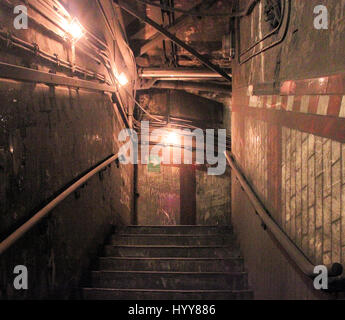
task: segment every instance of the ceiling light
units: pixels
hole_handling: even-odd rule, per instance
[[[73,20],[68,23],[67,21],[65,28],[65,29],[74,42],[78,41],[83,35],[84,33],[82,25],[80,23],[77,18],[73,18]]]
[[[123,86],[127,85],[129,81],[126,75],[122,72],[121,74],[117,76],[117,79],[120,85]]]
[[[165,142],[168,144],[175,145],[179,144],[180,140],[178,136],[175,132],[170,132],[166,137]]]

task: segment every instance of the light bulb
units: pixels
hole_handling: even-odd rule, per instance
[[[123,86],[127,85],[129,81],[126,75],[122,72],[121,74],[117,76],[117,79],[120,85]]]
[[[65,27],[65,29],[69,35],[73,40],[74,41],[78,41],[83,35],[84,34],[83,29],[77,18],[74,18],[70,23],[66,22]]]
[[[166,143],[169,144],[175,145],[179,143],[179,139],[176,133],[175,132],[171,132],[167,135],[166,139]]]

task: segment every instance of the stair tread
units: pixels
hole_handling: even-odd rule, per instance
[[[227,245],[127,245],[109,244],[105,246],[116,247],[135,248],[228,248],[232,246]]]
[[[151,257],[121,257],[113,256],[115,257],[108,256],[106,257],[99,257],[99,259],[108,259],[127,260],[153,260],[157,261],[166,260],[178,260],[197,261],[201,261],[199,260],[208,261],[231,260],[233,260],[244,259],[241,257],[227,257],[223,258],[211,257],[207,258],[199,257],[201,258],[195,257]]]
[[[134,271],[128,270],[124,271],[110,270],[95,270],[91,272],[94,273],[111,273],[132,274],[158,274],[162,275],[166,274],[173,275],[247,275],[247,272],[243,271],[233,272],[194,272],[174,271]]]
[[[218,289],[212,290],[181,290],[165,289],[167,290],[161,289],[138,289],[108,288],[92,288],[86,287],[82,289],[85,290],[96,290],[111,291],[132,292],[159,292],[166,293],[164,292],[179,293],[245,293],[249,293],[253,291],[249,289],[247,290],[220,290],[222,289],[216,290]]]
[[[244,268],[242,257],[235,239],[232,226],[202,225],[197,226],[191,225],[175,226],[147,225],[145,226],[134,226],[120,227],[111,236],[110,243],[106,244],[101,254],[98,258],[98,264],[91,273],[91,283],[88,288],[83,288],[85,297],[99,299],[141,299],[145,300],[160,299],[219,299],[251,299],[253,291],[248,286],[248,274]]]
[[[118,233],[114,233],[113,236],[124,237],[168,237],[225,237],[228,235],[222,234],[134,234]]]
[[[180,227],[184,228],[188,227],[195,228],[208,228],[206,227],[214,228],[218,228],[222,229],[226,228],[230,228],[233,226],[229,226],[211,225],[139,225],[129,225],[124,228],[145,228],[149,227],[158,228],[180,228]]]

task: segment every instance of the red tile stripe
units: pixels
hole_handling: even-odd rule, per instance
[[[345,74],[336,75],[311,79],[297,80],[291,80],[282,82],[280,86],[280,94],[283,95],[345,95]]]
[[[290,81],[284,81],[280,87],[280,94],[262,95],[254,95],[253,86],[249,86],[247,92],[247,100],[249,107],[290,111],[308,114],[312,114],[345,118],[345,74],[331,76],[313,79]],[[245,104],[242,95],[241,105]]]
[[[256,108],[280,110],[284,110],[292,112],[296,112],[330,116],[345,118],[345,95],[320,95],[316,96],[304,95],[291,95],[287,96],[269,95],[264,96],[250,96],[248,103],[249,107]]]

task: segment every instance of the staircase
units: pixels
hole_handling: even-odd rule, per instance
[[[104,247],[104,256],[98,258],[98,271],[92,271],[91,288],[83,288],[83,298],[89,300],[107,299],[116,300],[220,300],[251,299],[253,295],[248,286],[248,279],[234,234],[231,227],[203,226],[128,226],[113,234],[110,239],[110,243]]]

